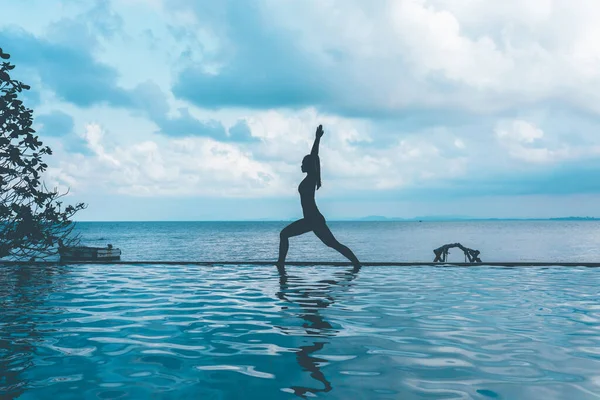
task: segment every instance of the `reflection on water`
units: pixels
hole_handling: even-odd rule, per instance
[[[285,267],[278,267],[280,289],[277,293],[278,299],[291,303],[297,303],[301,308],[297,315],[306,322],[302,324],[307,336],[324,339],[320,340],[316,339],[309,345],[300,346],[296,354],[297,363],[305,371],[309,371],[311,377],[322,384],[322,388],[315,388],[299,386],[290,387],[296,395],[304,397],[307,392],[314,394],[321,392],[328,392],[332,390],[332,386],[321,370],[320,365],[328,361],[312,355],[323,349],[328,342],[326,338],[335,336],[338,331],[324,318],[320,311],[330,306],[335,301],[331,294],[332,288],[336,286],[346,287],[357,277],[360,267],[353,267],[350,272],[338,274],[339,280],[322,280],[315,284],[308,286],[303,285],[301,279],[289,276]],[[281,327],[282,331],[286,331],[286,327]],[[287,310],[287,306],[282,309]]]
[[[0,266],[0,399],[197,399],[294,398],[379,399],[459,398],[504,399],[597,399],[600,392],[600,308],[598,297],[600,270],[587,268],[527,268],[523,269],[410,267],[406,268],[370,267],[358,271],[327,267],[291,267],[278,271],[275,267],[166,265],[78,265],[59,267],[29,266]]]

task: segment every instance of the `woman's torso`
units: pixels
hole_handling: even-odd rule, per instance
[[[315,197],[316,182],[314,178],[308,176],[299,184],[298,189],[301,199],[301,203],[304,217],[311,219],[316,217],[323,218],[318,209],[316,204]]]

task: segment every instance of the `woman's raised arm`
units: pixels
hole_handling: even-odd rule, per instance
[[[320,140],[324,133],[322,126],[323,125],[319,125],[317,129],[316,134],[315,140],[311,151],[311,155],[316,156],[318,155]]]

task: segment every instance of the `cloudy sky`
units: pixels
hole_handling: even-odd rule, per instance
[[[377,215],[407,217],[430,215],[468,215],[478,217],[600,216],[600,3],[596,0],[384,0],[378,1],[332,0],[199,1],[193,0],[20,0],[1,0],[0,46],[17,66],[12,75],[33,87],[23,100],[35,111],[35,126],[42,140],[54,150],[46,180],[49,185],[70,189],[69,201],[90,204],[78,220],[227,220],[265,218],[291,218],[302,215],[296,188],[303,176],[300,169],[301,158],[309,152],[317,124],[323,124],[326,132],[321,145],[323,187],[317,192],[317,202],[328,219]]]

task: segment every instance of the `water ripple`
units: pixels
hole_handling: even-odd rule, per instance
[[[483,267],[474,269],[452,268],[365,268],[356,275],[339,268],[311,267],[289,267],[284,275],[269,267],[231,266],[204,267],[168,265],[134,265],[122,268],[106,265],[82,265],[67,267],[2,267],[0,273],[0,394],[1,398],[152,398],[246,398],[250,387],[258,398],[315,397],[347,398],[558,399],[600,399],[600,304],[597,299],[600,276],[596,270],[583,268],[544,268],[510,269]]]

